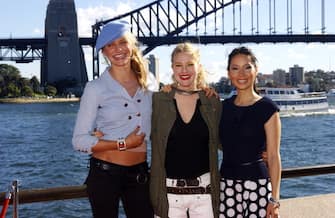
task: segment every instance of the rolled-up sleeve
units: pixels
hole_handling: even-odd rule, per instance
[[[94,83],[89,82],[87,83],[80,101],[80,107],[78,112],[75,126],[73,134],[72,143],[75,150],[81,151],[87,153],[92,153],[91,148],[99,142],[97,137],[91,135],[91,133],[94,129],[95,126],[98,107],[98,101],[99,95],[97,89],[94,85]]]

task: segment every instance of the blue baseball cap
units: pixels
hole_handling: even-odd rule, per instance
[[[108,23],[104,25],[96,41],[96,49],[98,53],[100,49],[101,49],[106,45],[110,43],[124,35],[124,33],[130,30],[130,26],[128,22],[126,21],[120,20],[118,21],[113,21]]]

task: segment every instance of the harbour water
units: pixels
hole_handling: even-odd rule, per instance
[[[79,103],[49,103],[47,104],[0,104],[0,158],[1,162],[0,177],[0,192],[6,191],[9,184],[15,179],[19,179],[20,189],[25,189],[55,187],[83,184],[88,171],[87,164],[88,155],[73,151],[71,143],[72,132]],[[282,139],[281,148],[283,168],[307,166],[322,164],[335,164],[335,101],[331,100],[331,109],[329,113],[317,114],[303,114],[282,118]],[[78,217],[85,218],[91,217],[88,199],[80,199],[27,204],[19,205],[19,218],[31,217],[38,218],[74,218]],[[282,180],[281,198],[289,198],[329,193],[335,193],[335,174],[288,179]],[[11,218],[11,206],[7,216]]]

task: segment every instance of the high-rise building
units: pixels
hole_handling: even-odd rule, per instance
[[[160,81],[159,76],[159,59],[153,55],[151,55],[153,54],[149,55],[148,60],[148,66],[149,72],[153,74],[156,78],[158,85]]]
[[[256,83],[258,87],[263,87],[268,85],[266,84],[273,83],[273,80],[272,75],[266,74],[264,74],[260,72],[257,75],[256,79]]]
[[[286,74],[285,70],[281,69],[278,69],[273,71],[273,79],[274,85],[278,87],[285,86],[286,84]]]
[[[303,67],[297,66],[299,65],[294,65],[294,66],[289,68],[289,72],[290,84],[293,86],[298,86],[296,85],[300,84],[304,82],[304,71]]]

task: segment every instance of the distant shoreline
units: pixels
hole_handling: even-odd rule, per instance
[[[2,103],[15,104],[34,103],[48,103],[67,102],[79,102],[80,100],[81,99],[76,97],[66,98],[61,98],[57,97],[53,98],[46,98],[42,97],[38,98],[39,97],[30,98],[24,97],[21,97],[17,98],[0,98],[0,104]]]

